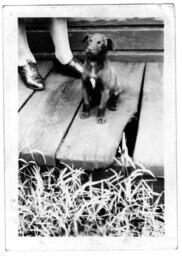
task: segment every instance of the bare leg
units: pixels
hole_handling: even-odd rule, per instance
[[[18,29],[19,36],[18,41],[19,39],[18,45],[19,55],[18,66],[22,66],[26,64],[27,62],[27,60],[31,60],[32,62],[36,63],[36,61],[33,55],[30,50],[28,43],[27,38],[25,27],[25,25],[19,22]]]
[[[44,89],[44,82],[38,71],[37,66],[36,60],[31,52],[28,44],[26,32],[25,27],[25,25],[20,22],[19,21],[18,30],[19,35],[18,42],[18,49],[19,53],[18,66],[18,72],[25,85],[26,86],[30,89],[39,91]]]
[[[64,65],[71,61],[73,57],[73,55],[70,48],[68,35],[67,24],[67,20],[64,18],[53,18],[51,22],[50,29],[50,31],[55,48],[55,55],[58,60]]]

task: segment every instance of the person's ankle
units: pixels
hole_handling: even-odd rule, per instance
[[[63,56],[65,57],[61,56],[60,58],[60,55],[56,53],[55,52],[55,56],[58,61],[63,65],[67,65],[73,58],[73,55],[67,56]]]
[[[33,62],[34,63],[36,63],[36,59],[35,58],[31,52],[27,50],[23,50],[19,52],[18,66],[23,66],[27,64],[27,60],[29,60]]]
[[[18,66],[22,66],[26,65],[28,60],[34,62],[32,63],[36,63],[36,62],[35,58],[33,58],[30,56],[26,56],[24,57],[20,57],[18,61]]]

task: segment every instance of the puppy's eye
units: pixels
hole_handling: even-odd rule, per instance
[[[92,42],[92,39],[89,39],[89,42]]]
[[[98,41],[97,44],[101,44],[101,41]]]

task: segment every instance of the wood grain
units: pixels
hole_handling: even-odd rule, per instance
[[[164,58],[164,56],[163,51],[156,52],[154,51],[113,51],[108,53],[109,59],[113,61],[126,62],[163,62]],[[49,60],[54,58],[54,53],[48,53],[38,52],[40,53],[35,53],[36,58],[42,60]],[[85,57],[85,55],[84,51],[74,51],[74,56],[81,61],[84,61]]]
[[[20,154],[24,159],[28,160],[32,159],[31,155],[32,149],[34,152],[34,157],[37,163],[41,164],[45,164],[45,162],[41,156],[40,151],[45,157],[47,165],[55,165],[55,152],[69,125],[79,104],[81,99],[80,90],[80,85],[81,81],[77,79],[72,78],[53,72],[46,78],[46,89],[43,91],[35,93],[33,96],[25,106],[20,113],[19,118],[19,148]]]
[[[88,29],[90,28],[84,29],[80,29],[74,28],[76,29],[69,29],[69,36],[70,46],[73,51],[80,51],[85,49],[85,44],[82,43],[82,39],[85,34],[100,33],[104,33],[107,37],[112,39],[114,42],[114,46],[115,50],[163,50],[164,48],[163,37],[164,37],[163,33],[163,29],[159,28],[155,29],[147,28],[125,28],[127,29],[119,28],[108,28],[110,29],[104,28],[105,29],[98,28]],[[27,35],[29,42],[30,48],[32,52],[54,52],[54,48],[52,40],[49,31],[41,30],[40,31],[34,30],[30,30]],[[40,43],[41,40],[41,45]]]
[[[137,28],[120,28],[114,29],[116,28],[103,29],[99,28],[91,29],[87,28],[86,30],[80,29],[70,29],[69,31],[69,35],[70,45],[73,50],[81,50],[85,49],[85,44],[81,43],[82,39],[86,33],[90,34],[95,33],[102,33],[106,35],[106,37],[112,39],[114,43],[114,49],[117,50],[161,50],[164,48],[163,43],[163,29]]]
[[[68,23],[68,27],[84,27],[103,26],[130,26],[163,26],[164,24],[163,20],[158,18],[137,18],[139,17],[131,18],[106,18],[102,19],[98,18],[94,17],[96,18],[87,18],[89,19],[83,18],[69,18],[67,19]],[[21,18],[21,21],[25,24],[26,24],[28,28],[36,27],[40,28],[41,26],[48,27],[48,26],[50,19],[48,18]]]
[[[144,166],[149,168],[158,176],[163,176],[164,172],[163,163],[163,63],[147,63],[144,85],[142,105],[140,117],[138,134],[135,147],[134,158],[137,161],[141,162]]]
[[[19,92],[18,107],[20,108],[24,103],[31,95],[34,91],[26,87],[20,77],[19,75],[18,82],[18,88]],[[38,69],[40,73],[43,78],[45,77],[52,67],[52,61],[39,61],[37,62],[38,66]]]
[[[90,117],[84,120],[80,119],[79,112],[77,115],[65,139],[61,145],[59,150],[56,156],[58,160],[88,169],[92,169],[101,167],[105,167],[111,164],[115,155],[121,140],[124,127],[135,112],[137,108],[138,100],[143,72],[144,67],[144,63],[123,63],[115,62],[113,64],[117,73],[119,84],[123,90],[117,112],[114,112],[107,110],[106,113],[107,122],[103,125],[96,123],[96,115],[95,110],[93,110]]]
[[[115,19],[109,18],[101,19],[95,18],[91,18],[87,19],[83,18],[69,18],[68,21],[68,27],[98,27],[106,27],[111,26],[109,27],[126,26],[163,26],[164,24],[163,20],[154,18],[140,18],[134,17],[136,18],[117,18],[119,19],[113,18]]]
[[[112,60],[117,61],[138,61],[142,62],[147,61],[163,61],[163,52],[164,48],[163,41],[163,34],[164,22],[162,19],[152,18],[136,18],[111,18],[105,19],[93,18],[68,18],[68,27],[71,47],[73,52],[78,56],[82,56],[81,51],[85,48],[80,41],[85,33],[92,33],[98,31],[102,32],[116,41],[115,44],[116,53],[111,51]],[[54,53],[54,47],[49,31],[48,26],[50,19],[48,18],[26,18],[21,20],[26,24],[31,51],[42,59],[50,58]]]

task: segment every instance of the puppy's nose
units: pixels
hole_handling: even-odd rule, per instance
[[[93,48],[89,47],[86,49],[90,52],[93,50],[91,49]]]

